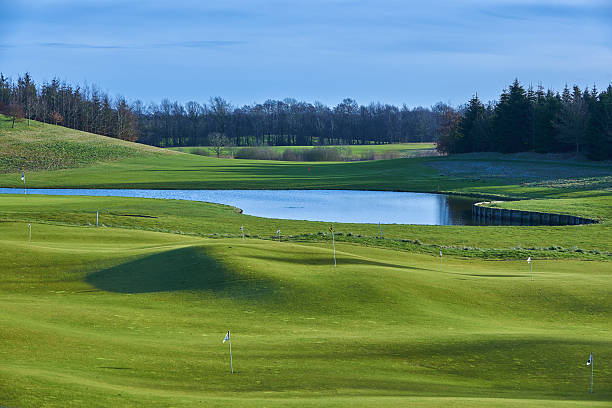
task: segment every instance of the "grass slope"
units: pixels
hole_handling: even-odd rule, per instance
[[[226,406],[275,406],[556,407],[608,407],[612,398],[612,298],[608,295],[612,282],[612,262],[537,261],[533,283],[524,260],[503,262],[447,257],[441,272],[439,257],[338,243],[338,268],[332,268],[330,245],[231,239],[214,240],[134,230],[33,224],[32,242],[28,242],[24,222],[0,222],[0,321],[1,329],[0,405],[30,407]],[[588,394],[589,369],[584,365],[591,350],[596,354],[596,393]],[[227,348],[221,341],[226,330],[231,328],[236,375],[229,374]]]
[[[112,161],[140,156],[145,156],[167,154],[164,150],[80,131],[34,121],[15,122],[15,128],[12,128],[12,121],[4,115],[0,115],[0,173],[11,173],[25,171],[51,170],[89,166],[96,163]]]

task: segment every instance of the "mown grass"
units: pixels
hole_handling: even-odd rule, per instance
[[[15,128],[11,127],[12,121],[4,115],[0,115],[0,173],[62,169],[88,166],[97,163],[158,154],[167,154],[164,150],[101,136],[35,121],[30,121],[29,126],[27,120],[15,123]]]
[[[26,195],[3,195],[0,199],[0,219],[77,225],[95,225],[95,213],[99,211],[99,222],[107,226],[217,238],[240,236],[240,226],[244,225],[246,236],[270,240],[276,238],[276,230],[281,229],[282,239],[297,242],[330,242],[329,223],[261,218],[242,214],[235,208],[221,205],[189,201],[110,197],[86,197]],[[379,225],[367,224],[335,223],[336,240],[345,242],[432,254],[437,254],[440,250],[456,256],[501,259],[525,259],[529,256],[541,258],[564,258],[573,257],[586,259],[612,260],[612,228],[609,223],[590,225],[551,227],[507,226],[434,226],[387,224],[382,226],[384,239],[379,240]],[[602,199],[600,206],[606,207],[606,201]]]
[[[431,156],[436,156],[435,147],[435,143],[399,143],[397,144],[369,145],[339,145],[317,146],[273,146],[251,147],[229,147],[224,149],[223,156],[228,157],[243,158],[245,149],[255,159],[261,159],[271,155],[278,157],[278,160],[282,160],[283,154],[288,156],[287,160],[294,161],[298,160],[289,153],[293,152],[298,153],[314,149],[335,149],[342,161],[392,159],[412,157]],[[208,146],[191,146],[189,147],[174,147],[168,149],[182,152],[206,156],[216,156]]]
[[[495,203],[488,204],[493,207],[508,208],[527,211],[550,212],[588,217],[595,215],[603,220],[604,218],[609,219],[612,215],[612,193],[609,194],[601,193],[602,194],[579,198],[573,198],[541,199],[518,201]]]
[[[338,267],[334,269],[330,245],[232,239],[211,240],[180,235],[121,229],[33,224],[32,242],[28,242],[23,222],[0,222],[0,319],[1,329],[0,404],[8,406],[30,407],[225,406],[274,406],[567,407],[607,406],[612,399],[611,364],[612,263],[580,260],[537,261],[533,283],[525,260],[504,262],[447,257],[441,272],[438,256],[337,243]],[[226,330],[231,329],[235,374],[229,374],[227,345],[220,343]],[[588,394],[589,370],[585,364],[591,350],[595,353],[595,394]]]

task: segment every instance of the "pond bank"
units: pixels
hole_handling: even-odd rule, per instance
[[[489,204],[498,203],[501,201],[492,201],[490,202],[481,202],[473,204],[472,209],[473,216],[490,224],[495,221],[501,224],[512,223],[525,223],[531,225],[550,225],[554,226],[567,225],[574,225],[600,223],[598,220],[576,216],[543,212],[530,211],[507,209],[486,206]]]

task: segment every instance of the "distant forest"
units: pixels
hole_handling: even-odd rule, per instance
[[[202,146],[221,143],[235,146],[314,145],[342,145],[420,142],[437,142],[439,151],[450,154],[456,153],[493,151],[507,153],[530,151],[542,152],[578,152],[596,160],[612,159],[612,86],[601,92],[595,89],[565,88],[561,93],[539,87],[526,89],[516,80],[501,95],[498,101],[483,103],[475,96],[465,105],[455,108],[443,103],[428,107],[409,108],[377,103],[361,106],[351,99],[345,99],[333,108],[317,102],[313,104],[292,99],[269,100],[261,104],[233,106],[221,97],[211,98],[207,103],[189,102],[183,104],[165,99],[159,104],[146,105],[139,101],[130,103],[123,97],[112,98],[94,86],[72,86],[56,79],[36,85],[27,73],[15,81],[0,75],[0,111],[15,120],[32,119],[113,137],[162,147],[185,146]]]

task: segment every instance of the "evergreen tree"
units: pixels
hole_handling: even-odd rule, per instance
[[[588,118],[585,137],[588,151],[587,155],[590,159],[597,160],[608,160],[612,159],[612,84],[603,92],[601,92],[597,98],[590,98],[590,108],[591,114]]]
[[[495,137],[493,146],[491,146],[491,150],[505,153],[511,153],[525,151],[529,149],[530,145],[530,136],[532,133],[531,120],[531,108],[525,90],[516,79],[510,87],[508,91],[504,91],[500,97],[500,101],[495,108],[495,116],[493,120],[493,125]]]
[[[562,151],[569,151],[574,150],[577,154],[584,141],[585,135],[586,124],[588,117],[588,107],[581,91],[577,86],[574,86],[571,95],[566,85],[562,99],[562,103],[561,108],[553,122],[554,127],[558,130],[558,143],[555,150]]]
[[[535,115],[534,120],[535,134],[534,151],[541,153],[551,152],[557,144],[558,136],[558,129],[553,125],[553,121],[557,118],[560,113],[562,104],[560,96],[549,90],[544,97],[539,97],[535,107]]]
[[[459,122],[457,132],[457,139],[455,148],[455,152],[460,153],[479,151],[484,151],[488,150],[488,141],[489,135],[487,134],[485,120],[485,108],[479,99],[477,95],[473,95]]]

